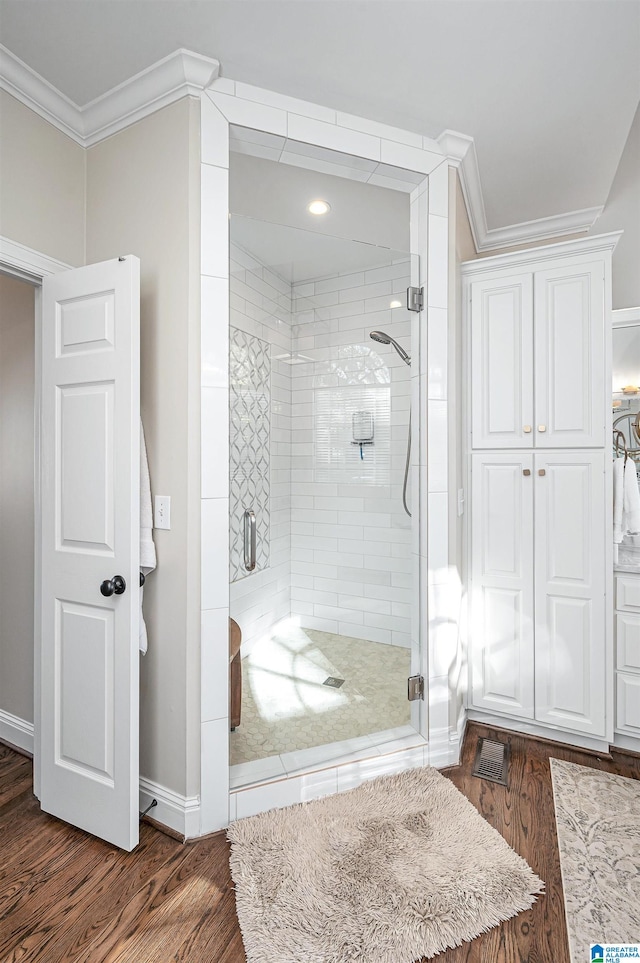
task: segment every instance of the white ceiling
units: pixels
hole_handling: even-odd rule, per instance
[[[218,59],[222,75],[433,136],[450,127],[475,138],[489,229],[605,204],[627,138],[640,93],[640,2],[634,0],[300,0],[0,0],[0,38],[3,44],[80,107],[181,46]]]
[[[389,265],[399,260],[410,261],[409,254],[360,242],[242,216],[232,215],[230,219],[230,240],[290,283],[359,272]]]

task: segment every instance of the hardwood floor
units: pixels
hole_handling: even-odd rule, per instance
[[[139,847],[128,855],[41,812],[32,792],[31,761],[0,744],[0,963],[245,963],[228,863],[228,845],[223,834],[183,845],[144,823]],[[616,753],[609,760],[515,734],[470,723],[461,766],[444,772],[546,882],[546,892],[532,908],[470,943],[437,956],[438,963],[569,963],[549,764],[550,756],[640,779],[640,758]],[[508,788],[470,776],[478,738],[488,734],[511,745],[510,784]]]

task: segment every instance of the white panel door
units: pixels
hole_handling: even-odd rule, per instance
[[[533,611],[533,454],[476,454],[472,456],[472,594],[471,615],[472,651],[472,702],[475,707],[489,709],[528,719],[534,716]]]
[[[476,281],[471,284],[472,448],[525,448],[533,446],[533,281],[530,273]]]
[[[536,272],[534,292],[535,314],[535,427],[536,447],[604,447],[605,413],[604,277],[602,261]]]
[[[58,274],[43,281],[41,456],[42,533],[41,638],[41,805],[44,810],[125,849],[132,849],[138,843],[139,507],[139,260],[131,256]]]
[[[539,721],[601,737],[605,736],[605,545],[604,452],[572,452],[535,454],[535,497],[536,717]]]

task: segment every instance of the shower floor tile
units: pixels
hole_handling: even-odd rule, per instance
[[[230,736],[230,764],[234,765],[363,736],[379,731],[404,726],[410,722],[410,704],[407,699],[407,678],[410,673],[410,652],[408,648],[384,644],[288,625],[256,645],[250,654],[242,660],[243,688],[241,725]],[[338,689],[324,684],[329,676],[346,680]]]

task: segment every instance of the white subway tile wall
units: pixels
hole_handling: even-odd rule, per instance
[[[371,270],[300,282],[292,286],[292,348],[310,360],[291,369],[292,430],[291,437],[292,496],[291,507],[291,612],[306,627],[387,644],[410,646],[410,591],[393,580],[411,573],[411,521],[402,508],[402,492],[410,403],[410,371],[391,346],[379,344],[368,337],[371,330],[381,328],[410,350],[410,319],[403,303],[410,280],[409,257]],[[373,444],[353,444],[361,437],[366,440],[368,425],[373,427]],[[392,308],[394,300],[403,306]]]
[[[238,578],[237,565],[231,567],[230,612],[242,628],[244,654],[283,618],[297,615],[302,626],[389,644],[410,646],[409,589],[395,580],[411,573],[411,526],[401,504],[410,402],[410,371],[390,346],[371,341],[369,332],[379,326],[409,348],[411,322],[404,306],[391,308],[392,301],[403,305],[411,274],[409,257],[365,271],[290,284],[232,241],[230,261],[230,327],[269,344],[271,353],[271,433],[270,564],[246,578]]]

